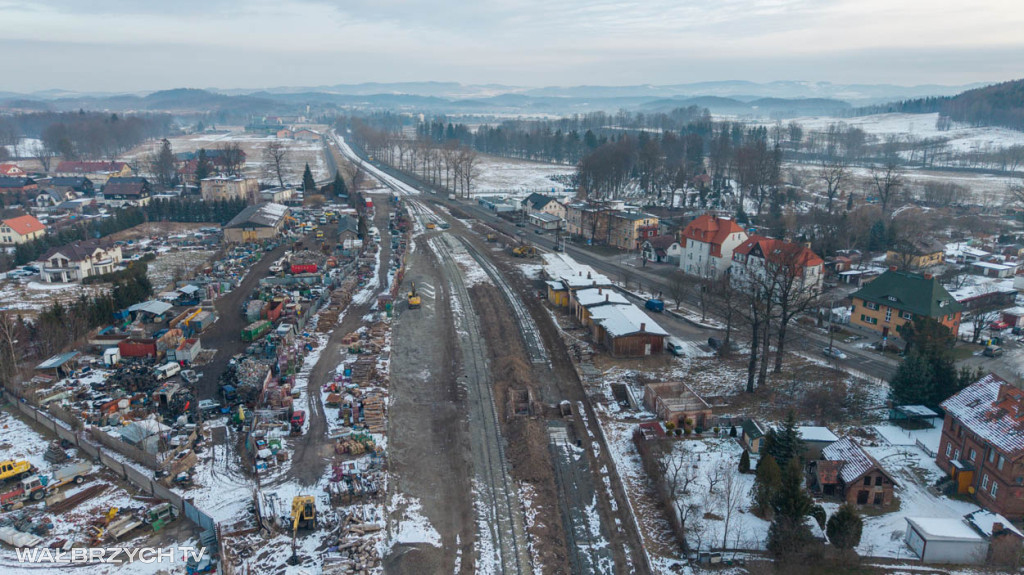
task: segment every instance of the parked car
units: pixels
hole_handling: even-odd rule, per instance
[[[832,347],[826,347],[821,350],[824,356],[837,359],[846,359],[847,355],[842,351],[836,348]]]
[[[989,329],[1000,331],[1011,327],[1009,323],[1001,320],[997,321],[994,321],[989,324]]]
[[[304,411],[298,410],[293,412],[290,422],[293,430],[296,431],[301,431],[304,424],[306,415]]]
[[[983,354],[984,356],[993,358],[1000,357],[1005,353],[1002,347],[995,345],[989,345],[984,349]]]
[[[664,311],[664,301],[657,299],[650,299],[645,302],[645,308],[651,311],[660,313]]]
[[[526,224],[523,222],[518,222],[514,225],[516,225],[516,227],[526,227]]]
[[[673,355],[680,356],[684,355],[684,349],[682,341],[674,337],[668,337],[666,340],[666,347],[667,351]]]

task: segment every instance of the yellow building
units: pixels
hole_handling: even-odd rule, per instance
[[[900,242],[886,253],[886,263],[891,266],[895,266],[902,270],[916,270],[926,268],[944,263],[945,245],[933,239],[918,238],[910,241]]]
[[[851,295],[852,303],[850,324],[878,332],[884,337],[897,337],[899,327],[911,322],[917,316],[931,317],[946,326],[954,336],[958,333],[963,306],[953,298],[937,279],[930,274],[917,274],[890,269]]]
[[[32,215],[23,215],[0,222],[0,244],[9,245],[23,244],[41,237],[46,233],[44,225]]]
[[[658,235],[659,218],[649,214],[619,211],[609,214],[608,233],[608,244],[626,250],[637,250],[644,241],[651,237]]]

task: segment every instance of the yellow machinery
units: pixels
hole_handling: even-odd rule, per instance
[[[312,530],[316,528],[316,514],[315,497],[306,495],[300,495],[293,498],[291,514],[293,531],[292,542],[292,555],[289,559],[288,563],[292,565],[298,564],[299,560],[297,553],[296,539],[298,530],[303,529]]]
[[[3,481],[19,479],[30,474],[33,470],[33,466],[30,462],[21,460],[20,461],[10,460],[0,462],[0,481]]]
[[[537,255],[537,249],[533,246],[527,245],[523,245],[513,249],[513,255],[516,257],[525,257],[523,258],[533,257]]]
[[[426,229],[432,230],[436,228],[436,224],[433,222],[428,222],[425,227],[426,227]]]
[[[421,304],[421,300],[419,295],[417,294],[416,289],[415,282],[412,282],[411,290],[408,294],[408,305],[409,309],[415,309],[419,308]]]

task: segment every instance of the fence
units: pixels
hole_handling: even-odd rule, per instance
[[[157,498],[167,501],[203,531],[201,538],[206,545],[217,545],[216,530],[216,522],[212,517],[204,513],[179,495],[153,479],[149,473],[119,460],[96,444],[86,439],[84,431],[78,433],[23,401],[11,402],[23,415],[76,447],[83,453],[111,470],[117,475],[143,491]],[[108,441],[116,442],[126,447],[131,447],[94,428],[90,428],[90,434],[106,446]],[[155,459],[151,454],[140,452]]]

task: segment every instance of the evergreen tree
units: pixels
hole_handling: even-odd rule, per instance
[[[196,159],[195,178],[197,185],[200,181],[209,177],[212,175],[214,168],[212,163],[208,157],[205,148],[199,148]]]
[[[929,405],[932,394],[934,375],[932,366],[925,356],[915,350],[902,359],[890,383],[889,398],[894,406],[922,404]]]
[[[739,472],[745,474],[749,473],[751,468],[750,463],[749,453],[745,448],[742,452],[739,463]]]
[[[772,455],[766,454],[760,460],[757,466],[753,491],[754,507],[759,515],[764,516],[772,509],[772,503],[781,485],[781,470]]]
[[[869,234],[869,243],[868,247],[870,251],[880,251],[886,249],[888,244],[888,239],[885,224],[883,220],[877,220],[870,229]]]
[[[826,531],[829,541],[836,547],[843,549],[852,549],[860,543],[863,526],[863,521],[855,507],[845,502],[828,520]]]
[[[332,184],[332,188],[333,194],[337,197],[344,196],[348,196],[348,190],[344,180],[341,175],[339,171],[336,171],[334,180]]]
[[[305,194],[316,193],[316,184],[308,163],[306,163],[302,179],[302,186]]]
[[[767,549],[777,557],[793,556],[802,552],[814,541],[813,536],[805,521],[807,517],[815,514],[815,506],[812,499],[803,488],[804,479],[802,466],[797,458],[792,458],[783,471],[779,488],[772,500],[773,519],[768,534]]]
[[[164,188],[171,186],[175,177],[175,158],[169,141],[166,138],[161,141],[161,145],[159,150],[153,159],[151,169],[157,178],[160,185]]]
[[[792,459],[800,460],[805,450],[804,442],[798,433],[794,413],[790,411],[781,429],[770,429],[765,439],[765,452],[772,456],[781,468],[786,466]]]

